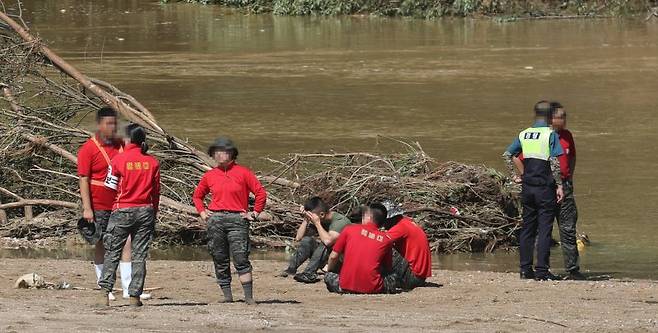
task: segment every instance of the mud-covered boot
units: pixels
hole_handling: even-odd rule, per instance
[[[143,304],[139,296],[130,296],[129,299],[129,303],[131,307],[141,307]]]
[[[98,297],[96,305],[100,307],[108,307],[109,305],[108,291],[102,290],[101,291],[97,297]]]

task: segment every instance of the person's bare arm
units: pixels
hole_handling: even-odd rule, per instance
[[[295,241],[301,241],[301,240],[306,234],[308,223],[309,222],[305,219],[300,225],[297,230]]]
[[[307,212],[307,217],[312,221],[316,228],[320,239],[325,246],[332,246],[335,242],[340,234],[334,231],[329,231],[325,230],[321,223],[321,221],[318,215],[311,212]]]
[[[333,272],[334,272],[335,269],[337,265],[339,257],[339,255],[337,252],[333,251],[332,251],[329,257],[328,262],[328,271]]]
[[[89,178],[85,176],[79,176],[79,182],[80,194],[82,202],[83,210],[82,215],[83,213],[83,218],[91,222],[94,218],[91,202],[90,187]]]

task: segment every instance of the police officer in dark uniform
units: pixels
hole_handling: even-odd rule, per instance
[[[558,135],[550,128],[550,121],[553,111],[550,103],[546,101],[540,101],[534,106],[535,120],[533,126],[521,132],[503,154],[504,159],[510,172],[514,174],[513,156],[523,153],[524,173],[522,177],[522,184],[521,199],[523,207],[523,223],[519,234],[520,252],[520,277],[524,279],[553,280],[558,279],[549,271],[550,263],[550,248],[552,244],[552,230],[558,202],[564,197],[558,157],[563,154]],[[533,270],[533,261],[535,245],[535,240],[537,244],[537,262]]]

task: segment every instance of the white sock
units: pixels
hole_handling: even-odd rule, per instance
[[[104,264],[94,264],[95,268],[95,271],[97,279],[97,285],[100,280],[102,273]]]
[[[131,282],[132,268],[132,263],[130,262],[120,262],[120,267],[121,283],[123,291],[123,297],[128,299],[129,295],[129,294],[128,290]]]

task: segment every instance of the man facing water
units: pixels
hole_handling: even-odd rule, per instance
[[[552,121],[552,127],[559,137],[559,141],[564,153],[559,158],[564,195],[564,199],[558,205],[558,213],[556,214],[560,235],[560,242],[563,252],[565,269],[569,275],[569,279],[576,280],[582,280],[586,278],[580,273],[576,228],[578,213],[573,190],[573,176],[576,164],[576,148],[572,133],[566,128],[567,122],[567,113],[564,107],[558,102],[551,102],[551,106],[553,110]],[[519,173],[523,174],[524,170],[522,162],[523,157],[519,156],[518,162],[515,160]]]
[[[520,252],[520,278],[525,279],[553,280],[557,278],[549,271],[550,265],[550,248],[552,241],[551,236],[557,203],[562,201],[564,195],[558,157],[564,154],[558,136],[549,126],[552,108],[548,101],[540,101],[534,106],[535,120],[533,125],[520,133],[503,154],[504,159],[510,172],[514,174],[513,156],[524,153],[521,199],[523,207],[523,223],[519,234]],[[537,262],[533,269],[533,260],[536,240],[537,244]]]

